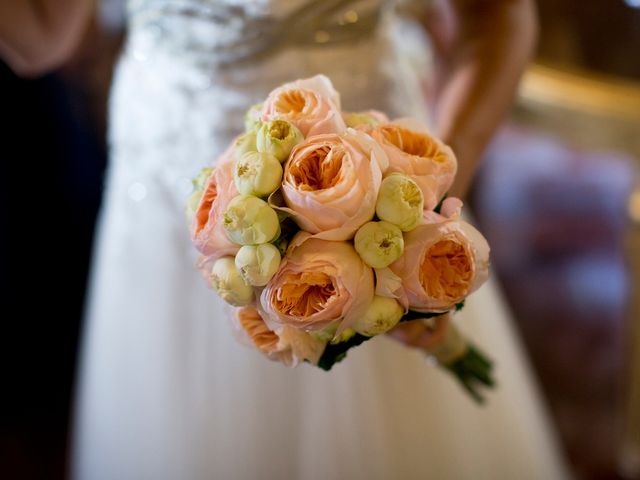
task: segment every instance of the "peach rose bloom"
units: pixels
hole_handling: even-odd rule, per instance
[[[478,288],[488,278],[489,258],[489,247],[483,236],[471,224],[458,220],[447,220],[439,223],[424,224],[405,234],[405,249],[401,258],[389,267],[402,281],[404,292],[410,309],[421,312],[443,312],[449,310]]]
[[[382,173],[387,167],[387,158],[381,147],[369,136],[352,128],[342,135],[330,134],[313,136],[296,146],[285,166],[282,187],[282,191],[287,207],[280,209],[291,214],[302,229],[313,234],[319,238],[338,241],[351,239],[360,226],[372,219],[375,213],[376,200],[382,179]]]
[[[262,308],[266,313],[268,322],[306,331],[317,331],[338,322],[338,335],[364,314],[373,299],[374,289],[374,281],[372,269],[365,265],[351,243],[321,240],[313,237],[305,232],[300,232],[294,238],[278,271],[262,292],[260,300]]]
[[[457,161],[451,148],[429,134],[425,126],[416,120],[407,118],[395,120],[368,131],[373,138],[382,145],[389,158],[389,167],[385,175],[397,172],[409,175],[420,187],[424,196],[424,210],[431,210],[436,207],[439,202],[452,185],[457,169]]]
[[[232,199],[239,194],[235,186],[233,177],[234,161],[234,141],[228,149],[220,156],[214,169],[206,182],[202,197],[197,207],[190,229],[191,240],[199,251],[206,256],[217,258],[228,255],[234,256],[240,247],[229,240],[223,229],[222,218],[227,206]]]
[[[288,327],[281,327],[274,330],[270,329],[257,309],[253,305],[234,309],[233,320],[234,330],[239,340],[243,343],[254,347],[272,361],[277,361],[289,366],[293,367],[306,360],[315,365],[317,364],[326,346],[326,342],[319,340],[307,333]]]
[[[329,78],[323,75],[317,75],[313,77],[284,84],[271,92],[264,103],[261,118],[264,122],[279,119],[285,120],[295,125],[305,137],[313,135],[329,133],[341,133],[347,128],[340,111],[340,98],[338,93],[334,88]]]

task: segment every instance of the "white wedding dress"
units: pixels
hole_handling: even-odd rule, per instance
[[[559,447],[533,377],[495,284],[491,281],[470,297],[458,323],[495,361],[498,385],[485,406],[475,405],[450,376],[426,363],[423,355],[382,336],[350,352],[348,358],[328,373],[307,365],[290,370],[235,342],[221,302],[194,268],[197,252],[190,242],[183,212],[192,178],[215,158],[242,127],[244,111],[281,83],[319,73],[328,75],[341,95],[344,109],[378,108],[393,116],[410,115],[425,118],[419,75],[398,34],[403,34],[390,3],[377,1],[287,0],[136,0],[129,3],[129,37],[115,75],[110,107],[110,162],[103,206],[99,219],[88,302],[74,423],[72,477],[84,480],[117,479],[306,479],[519,479],[550,480],[568,478]]]

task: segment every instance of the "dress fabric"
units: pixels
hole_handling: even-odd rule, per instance
[[[110,160],[95,244],[74,416],[72,477],[76,479],[306,479],[564,479],[567,474],[553,430],[503,299],[492,279],[470,298],[456,321],[495,360],[498,386],[483,407],[476,406],[449,376],[426,363],[423,355],[382,336],[350,352],[329,374],[306,364],[290,370],[237,343],[226,318],[227,310],[194,268],[198,253],[191,244],[183,211],[194,177],[202,167],[211,164],[243,126],[244,111],[280,83],[321,73],[328,75],[340,93],[344,110],[381,109],[393,117],[411,115],[428,121],[417,63],[407,53],[410,29],[395,16],[393,3],[377,1],[283,0],[141,0],[129,2],[129,30],[125,48],[117,67],[110,99],[109,139]]]

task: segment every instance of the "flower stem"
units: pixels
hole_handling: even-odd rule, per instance
[[[494,388],[495,384],[492,374],[493,364],[477,347],[469,344],[466,353],[450,364],[438,364],[449,372],[454,375],[461,385],[471,396],[478,404],[485,404],[485,398],[480,392],[482,388]]]

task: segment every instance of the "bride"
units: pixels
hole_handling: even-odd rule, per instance
[[[426,364],[424,352],[383,336],[355,350],[329,373],[307,366],[287,369],[234,342],[221,301],[205,285],[194,266],[198,254],[190,243],[183,212],[192,179],[203,166],[210,164],[242,127],[245,110],[279,84],[323,72],[333,81],[346,110],[380,109],[394,116],[414,116],[428,121],[420,79],[423,74],[410,59],[408,30],[395,14],[394,3],[377,0],[130,0],[129,5],[129,36],[116,72],[111,98],[110,137],[111,159],[95,249],[75,416],[73,476],[78,479],[423,479],[560,479],[568,477],[545,410],[496,285],[491,281],[470,297],[457,322],[495,361],[499,385],[482,408],[473,403],[450,377]],[[453,0],[444,6],[448,14],[431,20],[441,76],[431,76],[438,90],[434,128],[457,152],[461,169],[453,194],[462,194],[471,180],[477,158],[506,109],[531,49],[534,32],[530,1]],[[415,324],[396,337],[411,345],[420,334]]]

